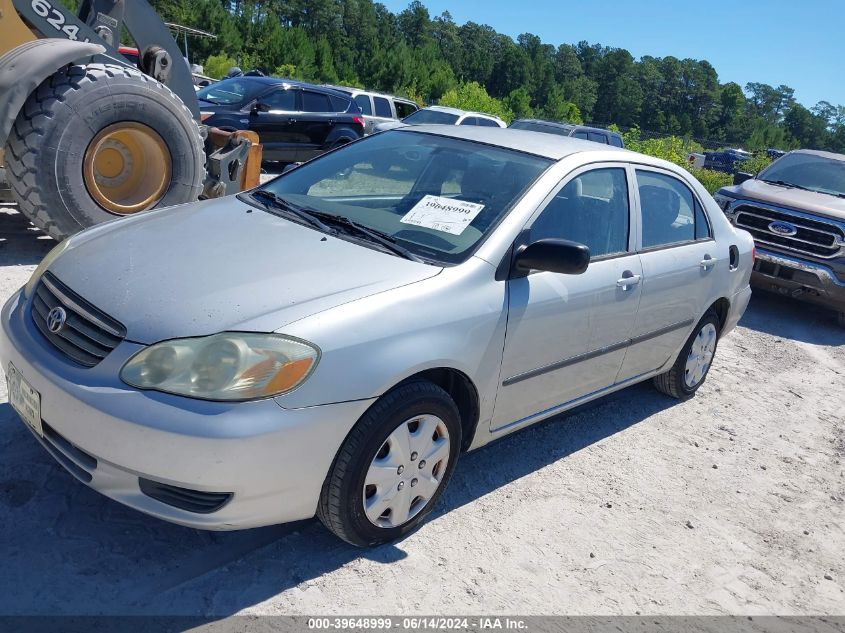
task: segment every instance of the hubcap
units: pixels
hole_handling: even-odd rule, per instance
[[[363,503],[366,516],[373,525],[383,528],[399,527],[414,518],[433,497],[443,481],[450,455],[450,441],[447,427],[439,417],[432,415],[422,415],[410,419],[402,423],[390,434],[374,457],[367,472],[363,489]],[[416,463],[417,467],[409,468]]]
[[[685,383],[688,388],[693,388],[699,384],[703,379],[712,361],[716,346],[717,338],[717,332],[715,326],[711,323],[707,323],[698,333],[692,344],[685,367]]]
[[[105,210],[118,215],[127,215],[151,208],[161,200],[170,185],[172,174],[172,166],[170,154],[161,136],[149,126],[133,122],[123,122],[107,126],[97,134],[83,156],[83,178],[87,189],[96,202]]]

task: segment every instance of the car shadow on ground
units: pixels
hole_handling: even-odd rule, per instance
[[[403,542],[369,549],[357,549],[338,540],[314,520],[289,525],[233,532],[206,532],[173,525],[146,516],[103,497],[77,481],[50,458],[6,403],[0,405],[0,566],[0,614],[122,614],[226,616],[248,607],[362,557],[384,565],[404,558]],[[494,490],[629,427],[675,404],[646,385],[639,385],[503,439],[461,458],[450,485],[434,512],[431,521]]]
[[[41,260],[57,243],[51,238],[29,223],[25,217],[16,211],[16,207],[12,206],[0,205],[0,266],[19,265],[37,265]]]
[[[845,345],[845,329],[837,324],[836,314],[832,309],[800,301],[789,297],[754,289],[749,306],[738,325],[779,337],[818,345],[837,346]]]

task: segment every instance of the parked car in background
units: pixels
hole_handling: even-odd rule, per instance
[[[777,160],[755,177],[746,180],[744,174],[737,174],[734,186],[722,188],[715,195],[716,201],[734,225],[750,232],[756,241],[756,255],[752,283],[757,287],[830,307],[836,311],[839,324],[845,327],[845,155],[798,149]]]
[[[753,242],[747,232],[733,228],[703,186],[687,171],[669,162],[616,148],[533,132],[476,126],[412,126],[376,134],[298,167],[248,193],[133,216],[84,231],[56,246],[6,304],[0,317],[0,356],[9,380],[9,402],[44,448],[80,481],[122,503],[159,518],[196,528],[230,530],[318,517],[339,537],[358,546],[394,540],[420,524],[445,489],[461,453],[590,401],[653,377],[656,388],[676,399],[692,398],[706,378],[720,339],[735,326],[748,304]],[[387,178],[372,178],[369,162],[376,155],[393,162]],[[142,261],[145,275],[132,275]]]
[[[365,122],[365,134],[373,133],[377,124],[403,119],[419,110],[419,106],[411,100],[395,96],[348,87],[325,85],[350,96],[360,108]]]
[[[364,135],[364,122],[359,108],[349,95],[321,86],[278,78],[255,76],[242,76],[219,81],[197,92],[203,123],[227,130],[251,130],[259,135],[265,160],[290,163],[308,160],[326,151],[356,140]]]
[[[511,123],[510,128],[541,132],[576,138],[611,145],[617,147],[625,147],[621,135],[616,132],[600,128],[535,119],[520,119]]]
[[[406,125],[447,125],[493,127],[503,128],[507,127],[505,122],[493,115],[477,112],[466,111],[455,108],[440,106],[429,106],[423,108],[399,121],[381,123],[376,126],[375,131],[382,131]]]
[[[716,152],[709,152],[705,153],[704,168],[707,169],[731,174],[735,173],[741,169],[741,164],[752,157],[751,153],[741,149],[727,149]]]

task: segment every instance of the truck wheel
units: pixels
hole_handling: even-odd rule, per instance
[[[165,86],[134,69],[117,65],[92,64],[87,66],[70,66],[56,73],[31,94],[17,118],[6,147],[6,161],[12,191],[22,213],[34,224],[56,239],[61,239],[98,223],[147,210],[196,200],[200,193],[205,175],[203,141],[197,124],[181,100]]]

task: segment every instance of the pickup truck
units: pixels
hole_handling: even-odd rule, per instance
[[[732,224],[751,233],[756,244],[756,258],[751,279],[752,286],[830,307],[836,312],[839,324],[845,328],[845,155],[811,150],[795,150],[777,160],[755,177],[740,173],[735,175],[734,186],[719,189],[714,197]]]

